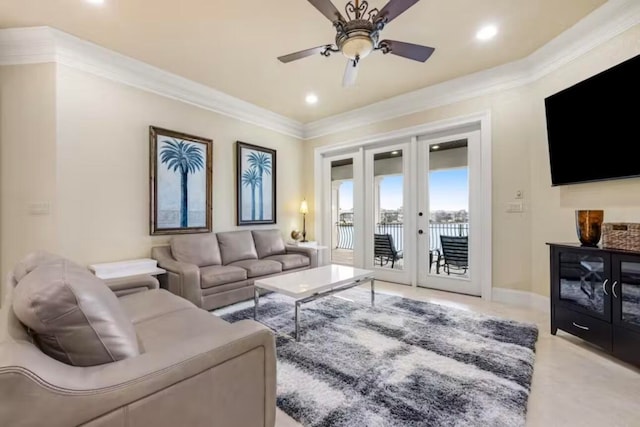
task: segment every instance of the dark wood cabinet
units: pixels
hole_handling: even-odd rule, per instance
[[[579,244],[563,243],[549,243],[551,260],[551,333],[555,335],[558,329],[570,333],[596,345],[624,361],[640,366],[640,252],[633,252],[597,247],[584,247]]]

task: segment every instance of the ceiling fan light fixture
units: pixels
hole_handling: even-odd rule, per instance
[[[362,59],[368,56],[374,49],[374,44],[371,38],[367,36],[352,36],[351,38],[347,39],[344,43],[341,48],[343,55],[349,59],[354,60],[357,58]]]

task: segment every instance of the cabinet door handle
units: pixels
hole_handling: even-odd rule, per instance
[[[574,326],[583,330],[589,331],[590,329],[589,327],[583,326],[578,324],[574,322],[572,322],[573,326]]]
[[[612,292],[615,298],[618,298],[618,296],[615,291],[616,287],[618,283],[619,282],[615,281],[614,282],[612,286]]]
[[[603,291],[606,296],[609,296],[608,292],[607,294],[606,286],[609,280],[610,279],[605,279],[605,280],[602,285],[602,287]]]

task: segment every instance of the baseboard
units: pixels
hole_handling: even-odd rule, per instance
[[[543,312],[548,313],[550,310],[550,303],[549,298],[535,293],[523,291],[504,288],[492,288],[492,301],[531,308]]]

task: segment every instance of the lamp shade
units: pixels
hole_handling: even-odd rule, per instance
[[[308,205],[306,200],[304,200],[301,202],[300,209],[300,213],[303,214],[307,214],[308,212]]]

